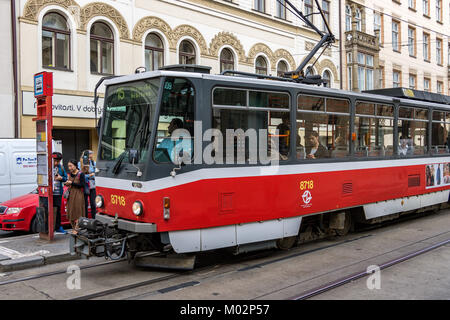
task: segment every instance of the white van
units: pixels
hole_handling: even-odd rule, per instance
[[[37,161],[36,154],[36,139],[0,139],[0,203],[7,200],[23,195],[32,191],[37,187],[36,168]]]

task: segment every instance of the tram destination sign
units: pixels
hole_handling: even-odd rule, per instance
[[[93,101],[93,97],[85,96],[54,94],[53,97],[53,116],[56,117],[83,118],[95,119],[95,109]],[[34,116],[36,115],[36,100],[34,96],[34,92],[26,91],[22,91],[22,106],[23,104],[22,114]],[[99,98],[97,112],[97,117],[101,116],[103,109],[103,98]]]

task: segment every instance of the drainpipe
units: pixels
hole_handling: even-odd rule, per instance
[[[19,137],[19,122],[18,101],[17,78],[17,52],[16,19],[16,10],[15,6],[16,4],[16,0],[11,0],[11,16],[12,32],[13,66],[13,77],[14,99],[14,137],[17,138]]]
[[[342,30],[342,6],[341,1],[343,0],[339,0],[339,4],[338,2],[339,8],[339,48],[340,70],[340,88],[342,91],[343,87],[343,63],[342,56],[343,58],[342,45],[342,37],[343,39]]]

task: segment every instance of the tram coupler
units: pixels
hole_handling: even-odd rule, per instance
[[[108,225],[94,219],[80,218],[78,222],[79,230],[77,234],[71,234],[70,241],[70,251],[71,255],[78,255],[84,258],[88,258],[93,256],[109,258],[112,260],[117,260],[122,258],[126,255],[128,239],[135,237],[135,234],[127,234],[119,231],[116,225]]]

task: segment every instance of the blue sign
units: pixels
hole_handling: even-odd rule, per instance
[[[43,95],[44,91],[43,74],[39,74],[34,76],[34,93],[35,97]]]

